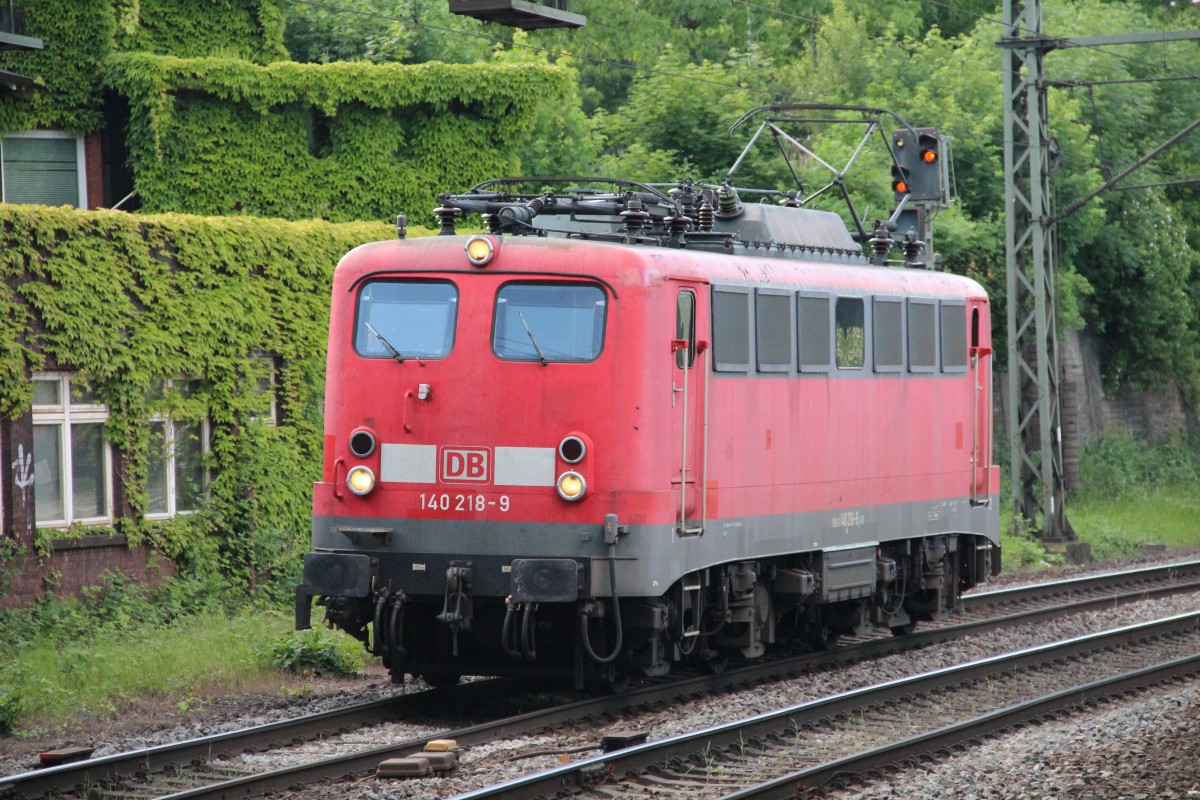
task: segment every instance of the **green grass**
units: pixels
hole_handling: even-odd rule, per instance
[[[241,614],[229,619],[217,611],[179,619],[167,626],[125,631],[104,631],[95,637],[67,642],[43,634],[21,645],[0,673],[0,684],[20,703],[15,729],[18,733],[52,730],[71,718],[85,716],[101,719],[111,717],[132,702],[145,697],[162,698],[182,710],[202,702],[204,697],[234,693],[241,689],[280,683],[280,673],[266,665],[257,655],[265,642],[286,635],[290,622],[284,614]]]
[[[1091,544],[1094,558],[1113,558],[1133,554],[1142,543],[1163,544],[1173,548],[1200,547],[1200,492],[1195,487],[1166,485],[1115,498],[1091,495],[1069,497],[1066,505],[1067,515],[1080,540]]]

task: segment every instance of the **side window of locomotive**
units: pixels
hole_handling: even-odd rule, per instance
[[[370,358],[392,358],[392,349],[403,358],[442,358],[449,354],[453,346],[458,306],[458,290],[452,283],[440,281],[373,280],[365,283],[359,293],[354,335],[354,349],[359,355]]]
[[[797,346],[800,372],[828,372],[831,364],[832,340],[831,299],[829,294],[801,292],[797,299]]]
[[[501,287],[497,293],[492,338],[492,350],[499,359],[518,361],[589,362],[599,357],[604,341],[607,301],[604,290],[597,285],[578,283],[510,283]]]
[[[695,295],[690,291],[685,290],[679,292],[677,296],[676,319],[676,341],[687,341],[687,348],[676,351],[676,364],[679,369],[691,368],[694,362],[695,352]]]
[[[903,367],[904,344],[903,317],[903,301],[899,298],[875,297],[872,302],[873,314],[873,327],[872,334],[875,372],[900,372]]]
[[[791,368],[792,356],[791,293],[784,290],[760,288],[755,293],[756,356],[758,372],[789,372]]]
[[[967,367],[966,304],[943,301],[941,305],[941,336],[942,368],[944,372],[965,372]],[[974,341],[978,342],[978,315],[973,318],[972,334]]]
[[[747,372],[750,362],[749,290],[742,287],[713,287],[712,312],[713,356],[715,370],[729,372]]]
[[[851,298],[843,297],[837,299],[835,309],[835,363],[839,369],[861,369],[865,363],[865,324],[864,301],[860,298]]]
[[[908,302],[908,313],[909,331],[908,344],[910,368],[911,372],[933,372],[937,366],[936,302],[932,300],[910,298]]]

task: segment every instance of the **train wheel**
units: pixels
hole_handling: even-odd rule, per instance
[[[721,655],[705,660],[703,663],[704,668],[711,674],[716,675],[722,674],[726,669],[730,660],[727,655]]]
[[[630,677],[629,672],[623,669],[615,672],[609,677],[604,678],[604,684],[607,690],[614,694],[623,694],[628,691],[630,684]]]
[[[914,632],[917,626],[916,620],[903,625],[895,625],[890,627],[891,633],[895,636],[909,636]]]
[[[832,629],[827,623],[820,622],[811,630],[808,640],[811,645],[814,649],[823,651],[834,649],[836,646],[840,635]]]
[[[433,688],[444,689],[452,688],[458,685],[462,675],[437,673],[439,674],[425,674],[421,676],[423,680]]]

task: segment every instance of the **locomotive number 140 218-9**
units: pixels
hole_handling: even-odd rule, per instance
[[[510,508],[510,499],[506,494],[495,497],[477,494],[420,493],[420,510],[469,513],[476,513],[498,508],[502,512],[508,512]]]

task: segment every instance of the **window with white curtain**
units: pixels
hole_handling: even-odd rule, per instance
[[[206,498],[208,479],[205,461],[209,440],[209,424],[207,419],[198,422],[174,419],[163,415],[155,415],[149,422],[150,435],[146,486],[148,499],[145,515],[147,519],[161,519],[198,510]],[[166,387],[176,389],[185,400],[195,392],[200,383],[194,380],[167,381]]]
[[[37,524],[52,527],[65,526],[75,523],[103,523],[112,521],[112,460],[110,448],[104,437],[104,426],[109,412],[84,382],[64,374],[40,374],[33,377],[33,434],[34,492]]]

